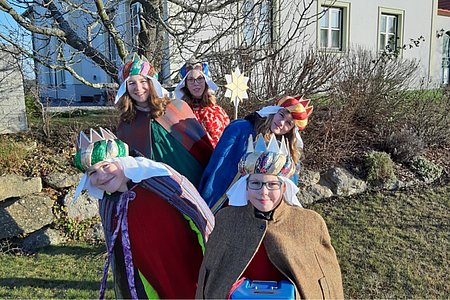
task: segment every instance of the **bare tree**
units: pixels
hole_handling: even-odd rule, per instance
[[[188,59],[201,60],[222,63],[228,60],[231,66],[244,63],[247,70],[251,70],[261,61],[273,60],[281,53],[293,53],[308,41],[305,31],[306,27],[317,20],[313,7],[315,0],[111,0],[0,0],[0,15],[9,16],[20,28],[4,24],[0,34],[0,40],[15,47],[15,52],[33,59],[37,63],[54,70],[65,70],[82,83],[95,88],[113,88],[117,84],[109,82],[97,83],[86,77],[76,68],[76,64],[82,60],[87,59],[102,69],[113,79],[117,81],[117,66],[132,51],[147,56],[160,71],[168,60],[180,64]],[[32,33],[35,47],[31,47],[23,42]],[[165,72],[162,79],[167,79],[171,74]]]

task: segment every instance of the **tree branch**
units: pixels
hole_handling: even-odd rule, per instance
[[[119,36],[119,33],[114,26],[112,21],[110,19],[105,9],[104,4],[102,0],[95,0],[95,4],[97,8],[97,11],[100,17],[100,19],[106,30],[111,36],[113,38],[114,42],[117,47],[118,53],[122,60],[128,55],[128,52],[123,41]]]
[[[53,17],[60,29],[66,33],[66,40],[67,44],[76,49],[83,52],[85,55],[91,59],[106,71],[112,77],[117,80],[117,69],[115,65],[109,61],[109,59],[103,55],[100,51],[90,46],[83,40],[79,37],[77,33],[73,30],[68,22],[64,18],[62,13],[58,9],[52,0],[44,0],[44,4],[47,6],[50,11],[52,17]]]
[[[50,28],[37,26],[32,24],[23,17],[15,10],[5,1],[4,0],[0,0],[0,9],[10,15],[19,25],[28,30],[32,32],[41,34],[49,36],[56,36],[63,39],[65,38],[66,34],[64,31],[56,28]]]

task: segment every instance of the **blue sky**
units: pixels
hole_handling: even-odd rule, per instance
[[[0,30],[3,34],[4,30],[4,28],[5,26],[11,28],[11,27],[16,28],[17,26],[17,24],[10,15],[5,12],[1,11],[0,12]],[[9,4],[20,14],[24,12],[24,9],[11,4],[11,3]]]
[[[15,31],[19,30],[19,26],[11,16],[5,12],[1,11],[0,12],[0,32],[6,36],[10,36],[9,34],[10,30]],[[30,62],[28,62],[24,65],[25,71],[24,73],[27,79],[32,79],[35,77],[33,72],[32,69],[32,62],[30,59]],[[16,9],[18,13],[23,13],[25,10],[22,8],[10,4],[14,8]],[[25,42],[27,46],[31,48],[31,40],[32,39],[28,38],[23,41]],[[5,43],[4,41],[0,39],[0,42]]]

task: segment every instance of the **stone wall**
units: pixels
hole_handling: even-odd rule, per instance
[[[51,228],[58,216],[54,214],[56,200],[53,196],[58,194],[60,198],[56,206],[63,205],[69,219],[75,223],[87,220],[98,221],[92,218],[98,216],[98,200],[90,197],[87,193],[83,192],[74,204],[73,199],[75,190],[82,174],[71,175],[64,173],[55,172],[44,177],[36,177],[30,178],[11,174],[0,176],[0,244],[3,239],[12,239],[19,240],[23,249],[33,251],[42,247],[63,243],[66,239],[62,232]],[[369,189],[375,191],[382,189],[396,190],[410,186],[420,186],[434,181],[419,180],[412,173],[403,180],[397,180],[394,184],[387,186],[370,186],[364,181],[358,178],[345,168],[334,167],[322,172],[303,170],[299,180],[299,190],[297,197],[305,207],[317,201],[327,198],[339,196],[347,196],[362,193]],[[103,241],[103,230],[100,223],[92,222],[93,226],[86,231],[85,239],[89,242],[96,242]]]
[[[16,133],[22,131],[26,131],[28,127],[26,115],[24,91],[22,74],[20,70],[20,66],[17,60],[11,54],[0,49],[0,134],[11,133]]]

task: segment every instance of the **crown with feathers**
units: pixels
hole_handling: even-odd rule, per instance
[[[74,160],[74,163],[77,168],[83,172],[96,163],[109,159],[128,156],[129,152],[128,145],[116,137],[112,132],[107,129],[99,128],[100,133],[91,128],[90,130],[89,137],[81,130],[77,144],[77,149]]]
[[[246,152],[241,159],[238,166],[239,171],[241,175],[254,174],[269,174],[288,178],[292,176],[296,169],[295,163],[292,159],[285,139],[282,136],[281,141],[278,141],[273,133],[267,145],[262,135],[260,133],[256,139],[256,143],[253,143],[253,139],[252,135],[249,136],[247,148]]]

